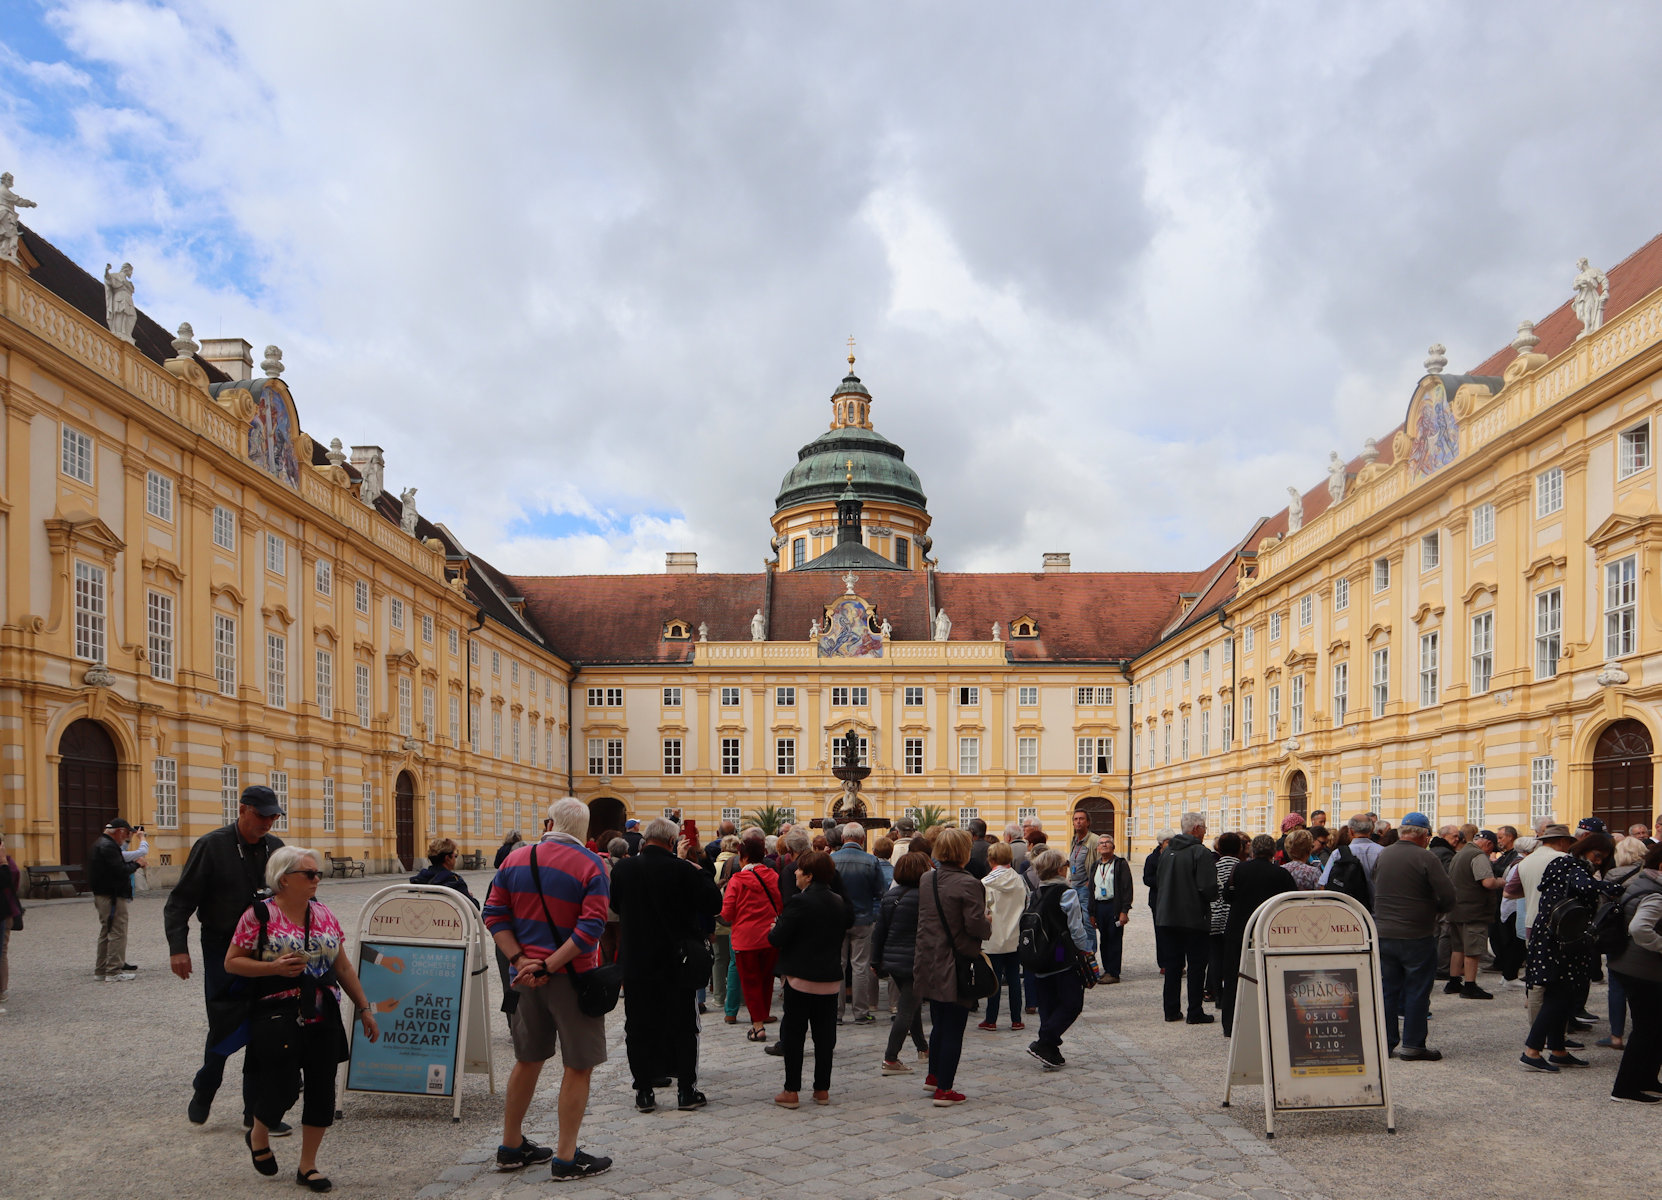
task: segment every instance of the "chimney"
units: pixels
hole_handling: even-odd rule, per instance
[[[253,361],[251,344],[242,338],[203,338],[201,346],[201,356],[234,380],[248,380],[252,378]]]
[[[697,557],[697,552],[666,552],[665,572],[669,574],[696,574],[698,570]]]
[[[1069,573],[1071,569],[1071,559],[1070,552],[1044,552],[1043,557],[1043,572],[1048,573]]]

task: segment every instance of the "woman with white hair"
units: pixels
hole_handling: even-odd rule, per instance
[[[254,981],[245,1071],[254,1078],[253,1122],[245,1137],[256,1170],[267,1177],[279,1170],[269,1143],[270,1130],[303,1092],[301,1152],[295,1182],[317,1193],[330,1191],[333,1183],[317,1171],[317,1152],[335,1113],[335,1081],[338,1064],[347,1058],[348,1043],[338,1004],[344,988],[369,1041],[378,1040],[378,1026],[349,956],[343,953],[345,938],[339,921],[315,896],[321,875],[314,850],[289,845],[272,852],[267,864],[266,881],[273,895],[250,906],[236,926],[225,960],[226,972]]]

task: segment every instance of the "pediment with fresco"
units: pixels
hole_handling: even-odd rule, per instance
[[[825,609],[826,619],[818,641],[818,652],[821,657],[883,657],[884,644],[880,631],[880,621],[873,606],[861,597],[846,593],[827,604]]]

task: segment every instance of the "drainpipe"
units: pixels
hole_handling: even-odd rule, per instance
[[[567,757],[568,763],[566,777],[566,796],[574,796],[574,747],[573,743],[575,728],[573,713],[573,702],[574,686],[569,677],[566,687],[568,727],[567,736]]]
[[[1127,711],[1128,715],[1127,732],[1131,735],[1127,740],[1128,767],[1127,772],[1127,828],[1125,832],[1125,848],[1124,853],[1128,861],[1133,849],[1132,841],[1129,831],[1132,823],[1135,764],[1135,755],[1133,749],[1136,737],[1134,687],[1129,669],[1129,660],[1121,659],[1122,674],[1127,680]]]
[[[1236,675],[1237,667],[1237,653],[1232,645],[1230,652],[1231,682],[1231,692],[1230,697],[1231,719],[1230,726],[1232,734],[1230,752],[1234,750],[1234,737],[1242,732],[1237,725],[1238,712],[1237,708],[1238,692]],[[1226,610],[1219,609],[1219,625],[1225,632],[1232,643],[1234,639],[1235,627],[1228,622]],[[1246,800],[1243,790],[1241,804],[1244,810]]]
[[[471,635],[468,639],[469,644],[464,653],[465,676],[464,703],[467,716],[467,740],[471,752],[474,736],[471,694],[471,668],[472,656]],[[470,635],[482,629],[485,622],[484,610],[480,608],[475,614],[477,623],[467,629],[466,633]]]

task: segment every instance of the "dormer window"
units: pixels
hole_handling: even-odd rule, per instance
[[[1034,638],[1038,636],[1037,624],[1032,617],[1024,616],[1013,621],[1010,626],[1010,637],[1015,638]]]
[[[665,640],[690,640],[690,627],[685,621],[673,619],[665,623],[663,636]]]

